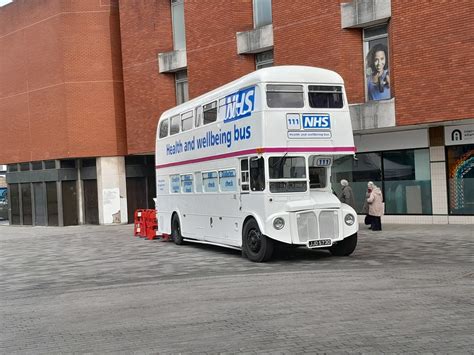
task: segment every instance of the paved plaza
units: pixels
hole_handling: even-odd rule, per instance
[[[352,256],[343,258],[333,257],[327,251],[302,249],[278,250],[273,261],[257,265],[242,258],[238,251],[196,244],[177,246],[169,242],[144,240],[133,236],[133,226],[24,227],[0,225],[0,354],[113,353],[125,354],[172,353],[279,353],[472,353],[474,346],[474,227],[467,225],[384,225],[383,232],[372,232],[361,226],[358,247]]]

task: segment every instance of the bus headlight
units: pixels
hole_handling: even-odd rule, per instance
[[[350,213],[345,215],[344,222],[347,224],[345,225],[352,226],[355,222],[355,216]]]
[[[285,226],[285,222],[283,218],[279,217],[278,217],[274,219],[273,224],[273,225],[276,230],[280,230]]]

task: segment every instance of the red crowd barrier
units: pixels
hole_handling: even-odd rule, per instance
[[[156,238],[156,232],[158,224],[156,218],[156,210],[152,209],[137,209],[134,214],[134,235],[145,238],[151,240]]]

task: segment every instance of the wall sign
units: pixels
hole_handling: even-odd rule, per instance
[[[470,144],[474,143],[474,124],[469,125],[453,126],[447,126],[444,128],[445,138],[445,146],[456,145]]]

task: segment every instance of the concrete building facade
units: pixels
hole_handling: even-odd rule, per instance
[[[333,185],[337,193],[340,179],[348,179],[356,194],[357,208],[361,214],[368,180],[382,187],[386,208],[385,221],[399,223],[474,223],[474,93],[469,88],[474,71],[474,59],[470,55],[474,30],[474,4],[468,0],[457,1],[454,7],[451,2],[376,0],[292,1],[274,0],[194,1],[188,0],[126,1],[85,0],[77,1],[53,0],[36,1],[16,0],[0,10],[0,122],[7,127],[6,138],[0,141],[0,163],[8,165],[7,179],[11,196],[12,223],[44,224],[36,210],[56,197],[59,225],[69,224],[69,212],[78,217],[72,223],[122,223],[131,219],[134,208],[153,207],[154,187],[153,155],[156,127],[160,114],[176,104],[197,96],[259,68],[271,65],[305,65],[322,67],[337,71],[344,78],[350,107],[357,151],[356,156],[337,159],[333,171]]]

